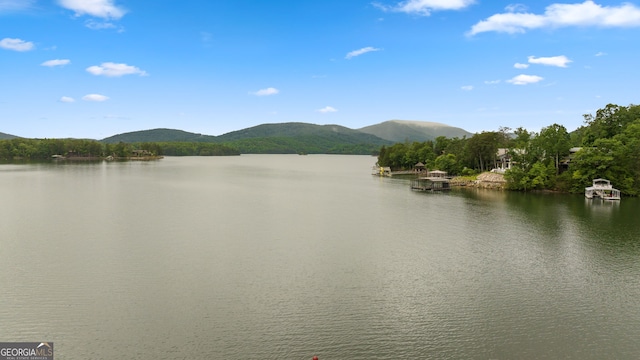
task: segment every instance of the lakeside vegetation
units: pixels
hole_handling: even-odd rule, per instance
[[[30,160],[42,160],[51,159],[54,155],[58,155],[74,159],[98,159],[110,156],[123,159],[133,157],[136,150],[142,150],[150,156],[212,156],[239,155],[239,151],[224,145],[220,144],[193,142],[157,142],[127,143],[121,142],[114,144],[100,142],[95,140],[77,139],[36,139],[14,138],[0,141],[0,160],[15,160],[19,159]]]
[[[512,167],[504,173],[507,189],[524,191],[535,190],[552,190],[566,192],[582,192],[596,178],[607,178],[625,195],[634,196],[640,195],[640,105],[623,106],[609,104],[594,114],[584,114],[585,124],[570,134],[563,125],[555,124],[542,128],[538,133],[519,128],[515,130],[504,128],[494,131],[477,133],[470,137],[456,138],[439,137],[432,141],[399,143],[389,146],[382,146],[378,158],[378,166],[390,167],[394,170],[410,169],[418,162],[424,163],[427,168],[443,170],[452,175],[472,175],[499,167],[499,162],[508,159]],[[502,158],[498,154],[498,149],[506,149]],[[578,151],[572,153],[571,148]]]
[[[143,150],[150,155],[155,156],[230,156],[250,153],[255,154],[348,154],[369,155],[376,154],[379,148],[379,144],[342,142],[317,137],[299,138],[274,137],[266,138],[242,139],[226,143],[217,143],[194,141],[139,142],[129,143],[124,142],[112,143],[106,143],[94,140],[78,139],[29,139],[17,138],[0,140],[0,160],[15,160],[19,159],[34,160],[43,160],[50,159],[55,155],[78,159],[86,158],[97,159],[109,156],[116,158],[127,158],[133,156],[135,150]]]

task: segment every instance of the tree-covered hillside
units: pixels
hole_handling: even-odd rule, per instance
[[[348,154],[368,155],[377,154],[379,148],[379,144],[365,143],[354,143],[342,142],[315,136],[301,137],[268,137],[237,140],[223,143],[237,150],[241,153],[252,154]]]
[[[114,144],[119,142],[130,143],[155,142],[215,142],[215,136],[205,135],[188,132],[180,130],[170,129],[151,129],[120,134],[109,137],[100,141],[106,143]]]
[[[390,143],[376,136],[342,126],[338,125],[320,125],[294,122],[292,123],[264,124],[228,133],[217,137],[218,142],[225,142],[257,138],[285,137],[292,138],[301,138],[310,139],[314,137],[353,144],[360,143],[368,143],[381,145]]]
[[[371,154],[376,153],[380,146],[392,143],[372,135],[337,125],[318,125],[303,123],[283,123],[281,124],[265,124],[225,134],[217,137],[191,133],[178,130],[164,129],[156,129],[122,134],[103,139],[102,142],[110,144],[121,142],[130,143],[153,142],[161,143],[176,142],[204,142],[220,144],[232,148],[241,153],[302,153],[313,154],[317,153],[338,154]]]
[[[375,154],[381,145],[391,143],[380,138],[338,125],[318,125],[302,123],[283,123],[281,124],[265,124],[225,134],[217,137],[217,141],[228,145],[243,153],[283,153],[328,154]]]

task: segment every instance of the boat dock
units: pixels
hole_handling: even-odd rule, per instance
[[[613,188],[609,180],[600,178],[593,180],[592,186],[585,188],[585,196],[587,199],[600,198],[604,200],[621,200],[621,195],[620,190]]]
[[[402,170],[392,171],[390,167],[382,167],[374,166],[372,169],[372,175],[391,177],[401,175],[415,175],[419,173],[415,170]]]
[[[447,172],[441,171],[436,170],[434,171],[427,172],[427,176],[411,180],[410,187],[412,190],[421,191],[445,191],[451,189],[450,180],[447,176]]]
[[[428,178],[420,178],[411,180],[411,184],[410,186],[412,190],[421,191],[445,191],[451,189],[449,179],[433,178]]]

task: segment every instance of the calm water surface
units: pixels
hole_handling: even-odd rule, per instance
[[[156,162],[0,165],[0,341],[54,341],[57,359],[310,359],[314,354],[322,359],[640,359],[640,200],[624,198],[620,203],[587,202],[582,196],[525,194],[468,190],[439,194],[411,192],[405,179],[371,177],[370,170],[376,158],[364,156],[245,155],[238,157],[167,158]]]

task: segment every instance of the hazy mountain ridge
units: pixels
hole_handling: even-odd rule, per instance
[[[5,140],[9,139],[18,138],[18,136],[13,135],[0,132],[0,140]]]
[[[451,138],[457,137],[461,138],[465,136],[469,137],[473,134],[463,129],[440,123],[432,122],[415,121],[405,120],[390,120],[382,123],[361,128],[359,131],[371,134],[383,139],[394,142],[413,141],[421,142],[435,139],[440,136]]]

